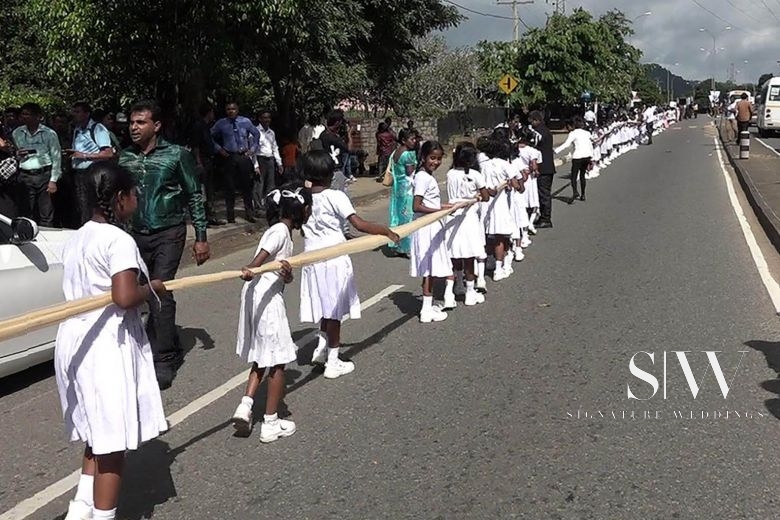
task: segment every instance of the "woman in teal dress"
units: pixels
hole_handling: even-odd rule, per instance
[[[408,129],[404,129],[399,132],[398,140],[399,145],[390,157],[390,165],[393,178],[389,206],[389,226],[394,227],[408,223],[413,220],[413,200],[412,181],[417,164],[416,147],[416,132]],[[409,256],[411,245],[411,237],[406,237],[397,244],[389,244],[389,249],[398,256]]]

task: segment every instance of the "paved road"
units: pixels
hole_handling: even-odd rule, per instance
[[[775,150],[780,151],[780,134],[774,133],[768,137],[760,138],[761,140]],[[757,128],[751,126],[751,132],[754,137],[758,137],[758,133]]]
[[[407,276],[408,264],[372,252],[354,257],[360,292],[365,300],[394,284],[404,285],[343,328],[356,373],[328,382],[306,365],[289,367],[286,405],[300,432],[272,445],[234,437],[228,420],[242,392],[236,388],[131,456],[120,511],[120,518],[189,519],[280,517],[295,518],[562,518],[758,518],[775,516],[778,502],[774,475],[780,461],[776,442],[780,409],[778,322],[730,205],[708,125],[686,122],[618,161],[589,186],[587,203],[554,206],[555,228],[539,235],[512,279],[489,286],[488,302],[476,309],[459,309],[444,323],[423,326],[417,322],[419,283]],[[0,512],[70,473],[78,465],[79,447],[65,445],[51,370],[45,366],[5,383],[0,402]],[[180,322],[188,356],[172,389],[163,393],[167,412],[174,412],[244,370],[233,354],[239,282],[179,293]],[[675,356],[669,353],[667,390],[646,401],[627,400],[627,383],[640,398],[650,397],[651,387],[629,373],[629,359],[639,350],[655,352],[655,367],[641,354],[636,364],[661,380],[663,351],[685,350],[701,390],[694,401]],[[716,350],[731,391],[724,401],[702,351]],[[48,503],[29,518],[52,520],[64,512],[70,493]],[[208,265],[206,271],[238,266],[252,255],[247,249]],[[289,289],[291,316],[297,316],[297,285]],[[369,217],[382,217],[385,208],[379,203],[366,210]],[[674,410],[699,417],[676,420]],[[296,337],[310,329],[294,324]]]

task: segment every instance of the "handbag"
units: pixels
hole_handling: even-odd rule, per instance
[[[14,179],[18,172],[18,165],[17,161],[15,157],[9,157],[0,161],[0,183],[9,183]]]
[[[391,155],[388,159],[388,164],[383,176],[382,185],[386,187],[392,187],[394,183],[394,178],[392,173],[393,165],[393,156]]]

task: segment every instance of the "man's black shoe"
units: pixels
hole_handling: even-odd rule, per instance
[[[219,219],[215,218],[210,218],[207,223],[209,227],[217,227],[225,225],[227,222],[224,220]]]
[[[552,226],[554,225],[550,222],[539,222],[536,226],[537,229],[550,228],[554,227]]]
[[[585,195],[583,195],[579,197],[579,200],[584,202],[586,200]]]
[[[173,367],[165,365],[156,365],[155,367],[156,377],[160,390],[164,390],[170,388],[175,377],[175,371]]]
[[[256,218],[251,214],[247,213],[246,218],[247,222],[251,223],[255,223],[256,222]]]

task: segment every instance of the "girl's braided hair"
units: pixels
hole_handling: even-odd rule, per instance
[[[127,193],[136,188],[137,183],[133,175],[123,167],[111,162],[101,161],[92,164],[86,172],[88,183],[88,204],[94,210],[100,210],[108,222],[121,228],[124,224],[118,220],[114,211],[119,193]]]

